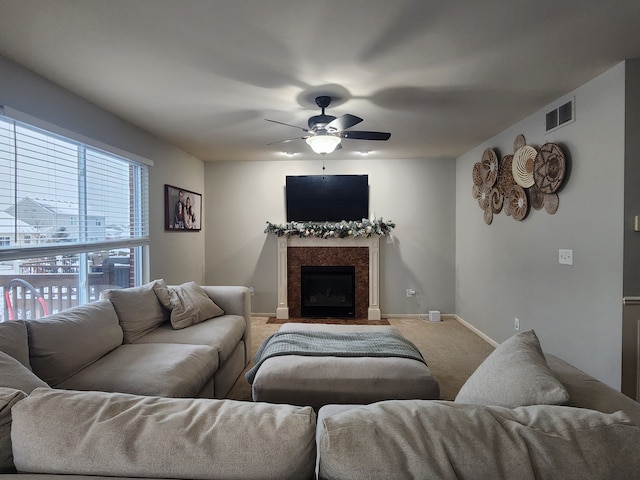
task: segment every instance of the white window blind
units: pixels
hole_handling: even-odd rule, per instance
[[[0,259],[7,260],[49,255],[53,252],[60,254],[145,245],[149,243],[148,189],[148,166],[0,115],[0,238]]]

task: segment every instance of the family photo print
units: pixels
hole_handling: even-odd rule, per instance
[[[202,196],[197,193],[170,185],[165,185],[165,230],[189,231],[197,231],[201,229],[201,216]]]

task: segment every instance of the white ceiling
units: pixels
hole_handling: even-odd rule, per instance
[[[319,93],[336,97],[326,113],[338,116],[349,112],[365,120],[352,130],[391,131],[389,142],[343,140],[343,149],[331,154],[331,158],[353,158],[358,150],[373,150],[372,156],[385,159],[456,157],[623,60],[640,57],[640,0],[627,0],[215,0],[0,0],[0,53],[99,106],[206,161],[257,160],[283,158],[282,151],[299,152],[298,158],[316,158],[303,140],[268,146],[270,142],[300,136],[302,130],[263,121],[267,118],[306,128],[307,117],[320,113],[313,100]]]

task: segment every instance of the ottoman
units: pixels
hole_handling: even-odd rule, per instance
[[[413,359],[394,357],[350,357],[286,355],[267,358],[257,371],[252,386],[252,397],[254,401],[310,406],[317,409],[327,404],[366,404],[384,400],[397,399],[439,399],[439,385],[428,366]],[[380,331],[399,332],[392,326],[342,325],[287,323],[281,327],[280,331],[292,331],[309,330],[339,332]]]

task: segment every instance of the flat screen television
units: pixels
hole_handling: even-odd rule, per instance
[[[352,221],[368,218],[369,202],[368,175],[312,175],[308,176],[286,176],[286,207],[287,221],[339,221],[343,220]]]

